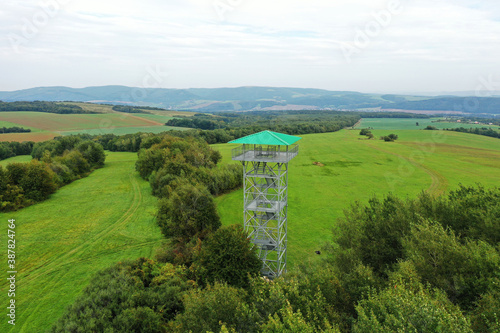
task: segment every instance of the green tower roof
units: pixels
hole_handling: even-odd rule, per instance
[[[271,145],[291,145],[301,139],[300,137],[269,131],[263,131],[258,133],[257,133],[240,138],[229,142],[230,143],[248,144]]]

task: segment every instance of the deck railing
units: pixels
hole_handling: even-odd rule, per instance
[[[258,161],[271,162],[275,161],[277,162],[284,163],[288,162],[295,157],[298,153],[298,145],[287,146],[275,145],[242,145],[232,150],[232,159],[242,161]]]

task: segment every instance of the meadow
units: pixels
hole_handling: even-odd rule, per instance
[[[426,119],[412,118],[363,118],[356,128],[360,129],[363,128],[371,128],[379,130],[410,130],[423,129],[428,126],[433,126],[439,129],[457,128],[461,127],[468,128],[491,128],[496,130],[500,130],[500,126],[493,125],[475,124],[458,123],[455,121],[444,122],[446,121],[436,121],[443,118],[430,118]],[[415,126],[417,122],[420,126]]]
[[[437,195],[451,189],[457,188],[459,184],[470,185],[480,183],[487,187],[500,185],[500,143],[498,139],[462,133],[442,131],[401,130],[394,132],[400,136],[396,142],[386,142],[379,140],[368,140],[359,135],[359,130],[343,130],[333,133],[304,135],[299,142],[299,155],[290,162],[289,177],[288,242],[288,255],[290,267],[302,262],[319,258],[314,251],[319,250],[323,244],[331,239],[336,226],[336,220],[343,216],[343,211],[356,201],[365,203],[374,196],[380,197],[391,192],[403,198],[408,197],[412,198],[422,191]],[[242,190],[217,197],[218,209],[224,224],[243,223]],[[233,163],[230,150],[238,145],[229,144],[216,146],[224,156],[223,163]],[[373,130],[375,137],[387,135],[394,131],[382,130]],[[312,164],[319,161],[323,166]]]
[[[17,323],[15,329],[6,325],[6,320],[0,323],[0,332],[45,332],[81,291],[97,271],[121,260],[137,258],[141,256],[151,257],[163,240],[155,221],[156,199],[152,197],[149,185],[139,177],[134,168],[136,153],[107,153],[106,165],[89,176],[62,188],[48,200],[13,213],[0,214],[0,220],[5,222],[12,218],[16,220],[18,286],[17,303]],[[331,240],[338,218],[343,216],[343,211],[356,201],[365,202],[371,198],[392,192],[403,198],[414,197],[423,190],[438,195],[461,184],[470,185],[481,182],[485,187],[500,186],[500,145],[498,139],[456,132],[412,130],[372,130],[376,138],[394,132],[400,136],[396,142],[368,140],[356,130],[344,130],[333,133],[303,135],[299,143],[299,155],[290,162],[289,180],[288,247],[289,268],[300,263],[321,258],[313,252],[320,249],[323,243]],[[242,189],[216,198],[219,213],[224,224],[242,224]],[[231,160],[231,150],[239,145],[221,144],[212,146],[223,154],[223,163],[237,163]],[[7,222],[0,235],[0,243],[6,244]],[[2,162],[28,161],[29,157],[19,156]],[[6,289],[2,283],[0,300],[3,305],[6,301]],[[2,251],[2,262],[7,259]]]
[[[7,244],[7,220],[16,219],[16,267],[18,272],[16,283],[16,327],[9,326],[6,320],[0,321],[0,332],[45,332],[61,316],[64,310],[82,290],[96,272],[117,262],[127,259],[135,259],[142,256],[152,257],[154,251],[162,242],[163,238],[154,220],[157,199],[151,195],[149,184],[140,178],[135,172],[134,166],[137,154],[133,153],[115,153],[107,152],[106,166],[95,171],[88,177],[74,182],[62,188],[47,201],[31,206],[16,212],[0,214],[0,220],[4,221],[1,234],[1,244]],[[5,305],[7,301],[6,283],[2,283],[1,290],[0,303]],[[24,161],[29,160],[24,156],[1,162]],[[2,262],[6,263],[6,253],[2,251]]]

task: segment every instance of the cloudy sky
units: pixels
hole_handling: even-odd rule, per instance
[[[42,86],[62,86],[79,87],[105,85],[175,88],[200,87],[270,86],[306,87],[367,92],[398,92],[473,91],[479,88],[500,90],[500,2],[493,0],[183,0],[2,0],[0,11],[0,90],[14,90]]]

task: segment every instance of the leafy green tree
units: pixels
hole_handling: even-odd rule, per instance
[[[57,187],[54,173],[46,164],[33,159],[30,163],[26,164],[25,172],[19,181],[18,184],[23,190],[25,197],[36,202],[47,199],[50,195],[56,191]]]
[[[498,275],[500,271],[500,255],[496,249],[485,242],[469,240],[462,244],[453,231],[445,228],[436,222],[423,221],[421,224],[413,226],[410,234],[404,239],[403,244],[406,256],[413,264],[424,282],[443,290],[453,302],[458,304],[465,310],[470,310],[478,300],[481,295],[493,290],[500,285],[500,279]]]
[[[102,145],[90,140],[89,140],[78,143],[75,148],[82,153],[82,155],[88,162],[92,167],[98,168],[104,166],[105,154]]]
[[[144,258],[140,258],[136,261],[120,263],[97,273],[81,294],[52,328],[52,332],[164,332],[168,321],[173,320],[175,316],[183,311],[182,295],[193,286],[185,277],[185,269],[181,267],[175,267],[171,264],[161,265]]]
[[[171,194],[169,198],[160,200],[157,221],[163,234],[167,237],[172,238],[178,242],[186,243],[194,237],[203,238],[209,233],[218,229],[221,224],[220,219],[217,212],[215,203],[213,198],[205,187],[201,185],[184,184],[180,186]]]
[[[249,276],[256,276],[259,274],[262,264],[246,233],[240,225],[231,225],[233,226],[223,227],[208,236],[203,242],[200,250],[194,256],[194,262],[191,268],[202,285],[217,282],[224,282],[234,286],[243,288],[249,286]]]
[[[427,290],[418,280],[418,275],[409,276],[404,273],[395,275],[390,281],[388,288],[378,293],[372,292],[368,298],[360,301],[356,308],[358,315],[353,327],[353,333],[392,332],[472,332],[470,324],[461,312],[459,307],[454,305],[447,299],[445,294],[438,290]]]
[[[56,157],[54,160],[68,167],[75,176],[79,177],[91,171],[91,167],[87,160],[84,157],[81,152],[75,150],[66,152],[62,157]]]
[[[370,130],[365,128],[366,129],[361,129],[360,133],[358,134],[361,135],[366,135],[371,134],[371,131]]]
[[[330,327],[326,329],[321,329],[319,330],[307,322],[302,315],[300,311],[294,312],[292,306],[287,301],[287,306],[281,309],[279,313],[269,317],[268,322],[261,326],[260,332],[265,333],[312,333],[319,332],[340,333],[340,330],[336,327]]]
[[[220,332],[222,324],[228,329],[234,329],[238,332],[252,332],[257,330],[258,319],[255,315],[255,313],[245,301],[246,294],[243,290],[224,284],[215,283],[202,290],[196,289],[189,291],[185,296],[183,300],[185,311],[177,316],[173,322],[169,323],[169,330],[175,332]]]
[[[476,332],[500,333],[500,290],[495,290],[482,295],[480,300],[478,301],[477,306],[472,312],[470,317],[471,321],[471,325],[475,333]]]

